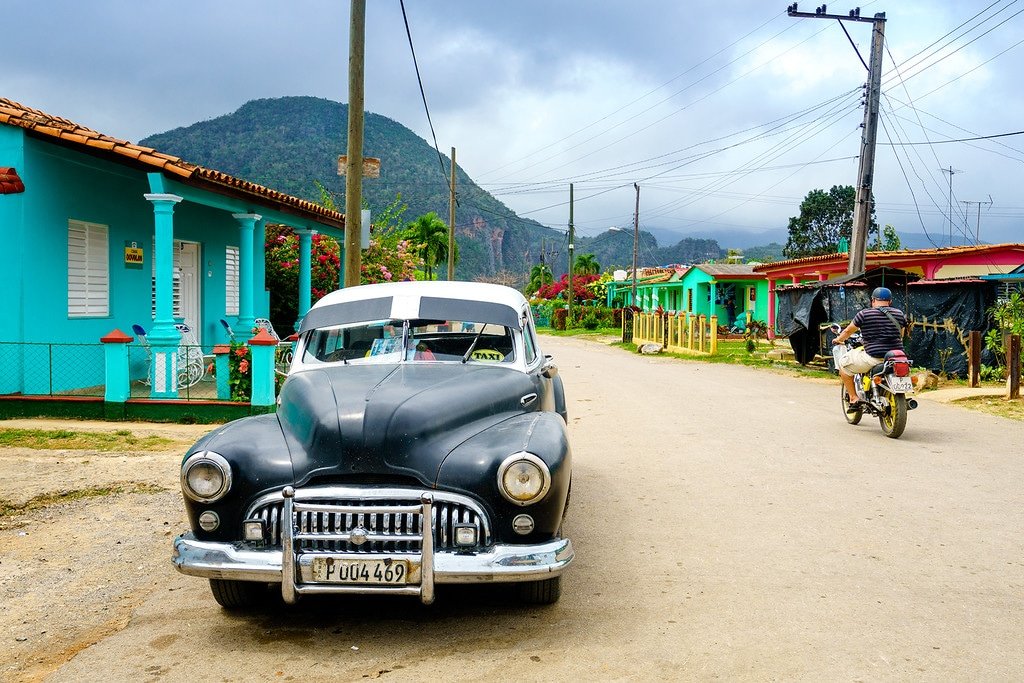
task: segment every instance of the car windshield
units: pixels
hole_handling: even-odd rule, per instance
[[[385,363],[446,361],[484,363],[513,363],[515,358],[512,330],[500,324],[458,320],[389,319],[313,329],[309,333],[302,359],[303,363]]]

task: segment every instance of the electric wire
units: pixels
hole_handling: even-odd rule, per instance
[[[434,143],[435,150],[437,154],[441,173],[451,193],[451,188],[450,181],[445,169],[441,152],[438,144],[427,101],[413,42],[410,27],[405,8],[404,0],[400,0],[400,5],[416,75],[419,88],[425,112],[431,132]]]

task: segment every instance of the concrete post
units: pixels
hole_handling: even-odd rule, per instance
[[[150,380],[152,398],[177,398],[178,350],[182,334],[176,329],[173,317],[173,250],[174,246],[173,213],[175,205],[183,199],[179,196],[170,194],[144,194],[145,198],[153,203],[155,227],[155,315],[153,327],[147,335],[152,355]]]
[[[226,344],[219,344],[214,347],[212,351],[215,357],[215,372],[217,395],[218,400],[231,400],[230,374],[230,366],[229,361],[231,349],[230,345]]]
[[[294,326],[295,331],[300,328],[301,321],[311,306],[311,253],[312,237],[316,231],[304,230],[295,230],[299,237],[299,267],[297,311],[298,316]]]
[[[104,402],[110,404],[124,404],[130,396],[130,386],[128,344],[135,339],[124,333],[117,328],[99,340],[104,344],[105,366],[105,385]]]
[[[254,306],[254,243],[255,223],[262,218],[257,214],[231,214],[239,223],[239,301],[238,324],[239,330],[244,335],[253,329],[255,317]]]
[[[278,341],[264,329],[261,328],[255,336],[248,340],[252,357],[252,385],[251,406],[272,406],[275,402],[275,385],[274,369],[275,353]]]

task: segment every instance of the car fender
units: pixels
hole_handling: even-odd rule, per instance
[[[560,528],[571,475],[572,457],[565,423],[561,416],[553,412],[540,412],[516,416],[483,430],[451,451],[439,467],[436,488],[465,493],[473,496],[489,505],[495,536],[504,542],[521,543],[535,543],[552,538]],[[522,506],[507,500],[500,491],[498,480],[498,468],[508,457],[521,452],[532,453],[546,464],[551,476],[550,489],[539,503]],[[515,534],[512,530],[512,519],[521,514],[529,514],[535,522],[534,532],[526,535]]]

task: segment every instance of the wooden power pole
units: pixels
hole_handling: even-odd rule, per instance
[[[568,304],[567,311],[567,326],[571,316],[571,312],[573,300],[573,278],[574,236],[573,213],[573,184],[570,182],[569,191],[569,210],[568,233],[568,289],[567,300]]]
[[[449,218],[448,241],[448,270],[447,279],[452,282],[455,278],[454,274],[455,262],[455,236],[456,194],[456,149],[453,145],[451,149],[450,194]]]
[[[813,13],[797,11],[797,2],[787,8],[788,16],[795,17],[834,19],[840,21],[873,22],[871,56],[868,68],[869,76],[865,102],[865,110],[857,179],[856,198],[849,256],[848,274],[863,272],[865,268],[868,230],[872,208],[872,186],[880,95],[882,62],[884,44],[885,12],[876,13],[873,18],[861,17],[859,8],[850,11],[848,15],[827,14],[824,4]]]
[[[361,270],[361,220],[362,204],[361,191],[363,158],[364,102],[363,84],[365,44],[365,0],[351,0],[349,39],[350,43],[348,71],[349,75],[348,129],[346,171],[345,216],[345,258],[344,287],[359,286]]]
[[[636,297],[638,246],[639,237],[638,222],[639,206],[640,188],[638,184],[634,183],[636,194],[636,200],[634,216],[634,238],[633,243],[632,274],[631,305],[636,306]]]

